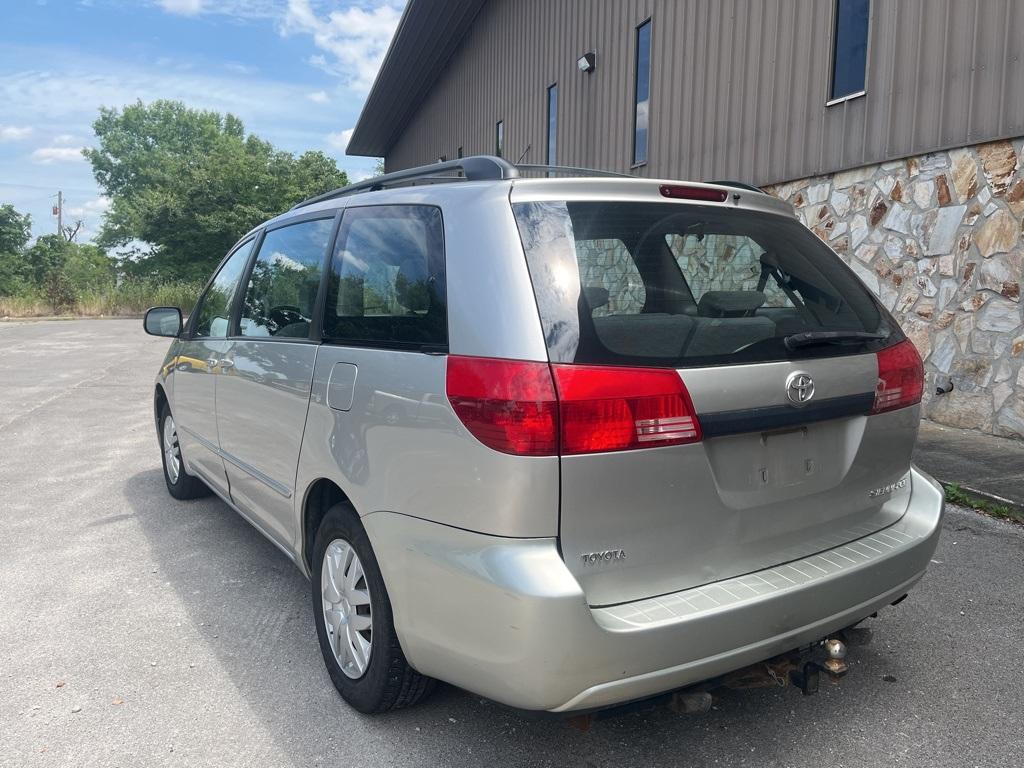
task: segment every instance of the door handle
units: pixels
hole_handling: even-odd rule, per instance
[[[221,368],[223,371],[234,367],[234,361],[226,358],[220,359],[211,357],[206,360],[207,364],[210,369],[217,367]]]

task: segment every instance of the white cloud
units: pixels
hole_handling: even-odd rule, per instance
[[[158,5],[169,13],[186,16],[194,16],[200,14],[204,9],[204,0],[158,0]]]
[[[340,132],[329,133],[326,138],[328,146],[334,149],[344,152],[351,139],[354,129],[347,129]]]
[[[350,183],[357,183],[373,177],[377,175],[376,172],[363,169],[357,169],[349,170],[345,169]]]
[[[322,90],[318,91],[307,94],[307,98],[314,103],[323,104],[327,103],[330,100],[326,92]]]
[[[309,0],[288,0],[288,8],[281,29],[283,34],[299,33],[311,35],[315,46],[330,56],[314,55],[309,60],[311,64],[341,78],[344,83],[357,91],[364,92],[369,90],[382,62],[391,39],[401,17],[404,0],[384,0],[371,7],[352,6],[342,11],[332,11],[322,18],[313,10]]]
[[[52,144],[58,146],[67,146],[77,144],[80,146],[80,140],[71,134],[66,133],[64,134],[59,134],[52,139]]]
[[[73,217],[86,218],[103,214],[111,206],[111,200],[107,197],[102,195],[94,199],[87,201],[84,205],[67,208],[67,212]]]
[[[255,74],[259,69],[256,67],[243,64],[239,62],[229,62],[224,65],[227,70],[238,74],[247,75]]]
[[[258,80],[242,79],[237,76],[203,71],[182,71],[159,67],[127,66],[116,60],[79,57],[67,65],[53,70],[29,69],[5,73],[0,70],[0,103],[26,120],[44,121],[65,128],[59,133],[79,135],[96,118],[98,105],[121,106],[140,100],[150,102],[157,98],[182,100],[191,107],[236,113],[248,122],[294,120],[296,105],[303,103],[311,86],[263,79]],[[76,94],[74,99],[67,98],[68,93]]]
[[[0,125],[0,142],[13,141],[21,140],[31,135],[33,131],[32,127],[26,126],[21,127],[10,125]]]
[[[31,155],[31,159],[34,163],[46,165],[57,163],[80,162],[86,160],[82,154],[82,148],[78,147],[51,146],[39,148],[33,151]]]

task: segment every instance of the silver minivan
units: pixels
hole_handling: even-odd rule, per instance
[[[362,712],[378,712],[413,704],[440,679],[515,708],[568,713],[598,709],[678,689],[822,640],[903,598],[925,572],[939,535],[944,496],[936,483],[911,465],[924,380],[921,358],[892,318],[846,265],[796,219],[789,205],[747,186],[544,172],[540,179],[494,157],[474,157],[382,176],[315,198],[247,233],[226,256],[185,323],[174,307],[149,310],[145,330],[174,339],[155,384],[154,408],[167,488],[179,500],[214,492],[278,546],[310,579],[317,637],[331,678],[345,700]]]

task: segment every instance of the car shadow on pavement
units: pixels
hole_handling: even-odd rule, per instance
[[[192,624],[178,631],[202,642],[195,656],[214,660],[233,685],[210,690],[207,676],[196,676],[196,697],[239,696],[246,712],[256,716],[264,732],[299,765],[317,765],[350,752],[360,764],[405,765],[496,764],[661,765],[708,760],[733,755],[759,756],[754,764],[805,762],[809,756],[807,743],[799,745],[794,730],[814,741],[813,721],[821,722],[825,711],[869,707],[874,696],[858,701],[845,684],[806,700],[794,688],[725,691],[708,714],[687,716],[675,714],[664,705],[597,720],[583,733],[563,719],[524,715],[445,684],[416,708],[369,718],[349,709],[332,686],[322,663],[313,626],[309,584],[290,560],[216,496],[186,503],[169,498],[159,468],[126,478],[124,492],[150,548],[152,577],[170,586]],[[876,651],[857,649],[861,662],[872,665]]]

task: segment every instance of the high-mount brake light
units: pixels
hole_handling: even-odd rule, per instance
[[[916,404],[921,401],[924,387],[924,373],[922,360],[915,346],[908,339],[876,353],[878,365],[878,378],[872,414],[887,412]]]
[[[728,196],[728,192],[724,190],[703,187],[699,187],[684,185],[661,185],[659,188],[661,195],[668,198],[692,200],[711,202],[725,202]]]
[[[526,456],[567,455],[640,449],[697,442],[702,438],[699,422],[682,379],[674,369],[573,365],[448,356],[447,396],[460,420],[479,441],[500,452]]]

